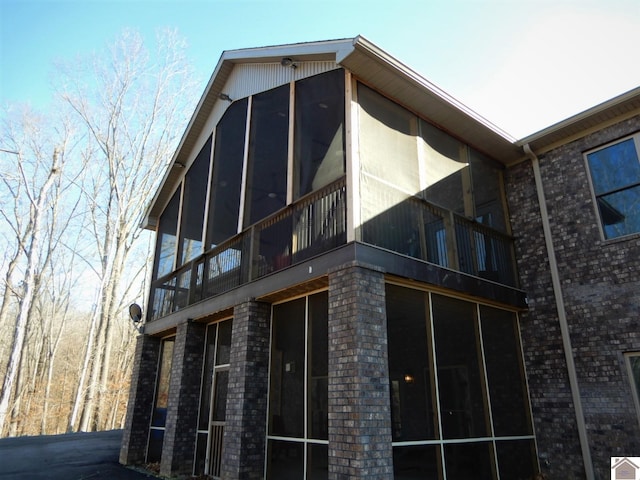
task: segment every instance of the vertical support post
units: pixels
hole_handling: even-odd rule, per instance
[[[147,446],[155,389],[156,374],[160,351],[160,339],[146,335],[139,335],[136,340],[135,357],[131,379],[129,398],[123,435],[119,458],[119,463],[127,465],[145,463]]]
[[[223,441],[222,478],[226,480],[237,480],[262,479],[264,474],[267,405],[268,383],[270,305],[252,300],[248,300],[234,308],[233,327],[224,437]]]
[[[160,473],[164,476],[173,476],[181,474],[191,474],[193,467],[193,450],[196,438],[202,367],[206,329],[206,325],[188,321],[177,326],[172,363],[167,411],[167,416],[160,469]]]
[[[356,262],[336,269],[329,273],[329,323],[328,327],[329,345],[329,479],[361,479],[366,478],[393,479],[393,463],[388,364],[384,274],[378,267],[360,265]]]

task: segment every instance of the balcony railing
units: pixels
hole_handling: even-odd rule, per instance
[[[212,297],[346,243],[346,194],[345,179],[343,178],[305,197],[212,249],[168,275],[152,283],[150,321],[162,317],[199,301]],[[516,286],[515,261],[512,237],[417,198],[412,197],[382,213],[364,224],[360,235],[363,242],[455,270],[511,286]]]
[[[160,318],[194,303],[214,296],[339,246],[346,242],[346,196],[345,181],[344,177],[324,188],[308,195],[293,204],[249,228],[240,234],[217,246],[172,273],[152,282],[150,320]]]
[[[364,223],[362,230],[362,242],[377,246],[452,269],[511,286],[516,286],[515,261],[512,237],[490,227],[429,203],[416,197],[411,197]]]

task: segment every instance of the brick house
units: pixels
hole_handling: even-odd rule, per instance
[[[159,462],[163,476],[202,475],[225,479],[472,478],[528,479],[540,471],[558,478],[605,478],[610,472],[609,457],[639,452],[638,387],[640,380],[640,293],[637,276],[640,266],[640,162],[640,88],[517,142],[362,36],[350,39],[224,51],[145,217],[145,227],[157,231],[157,242],[143,334],[139,336],[120,462],[126,464]]]

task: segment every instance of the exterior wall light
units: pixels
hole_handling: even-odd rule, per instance
[[[285,67],[289,67],[293,69],[295,69],[297,68],[297,64],[290,58],[288,57],[284,57],[286,58],[282,58],[281,63],[282,66]]]

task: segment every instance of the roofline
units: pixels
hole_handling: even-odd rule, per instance
[[[184,131],[161,182],[145,211],[142,226],[147,228],[155,225],[158,217],[159,202],[166,202],[169,195],[164,185],[172,185],[182,177],[184,165],[188,165],[191,143],[203,127],[211,110],[217,101],[236,64],[255,63],[279,63],[283,58],[290,57],[295,61],[331,61],[351,72],[361,81],[368,82],[388,95],[395,91],[395,100],[423,115],[442,129],[476,147],[506,165],[511,165],[524,159],[523,146],[528,144],[537,154],[544,153],[559,145],[581,137],[606,125],[640,113],[640,86],[634,89],[522,139],[516,139],[450,95],[417,72],[361,35],[350,38],[259,47],[223,51]],[[388,85],[391,78],[399,80],[392,85]],[[370,63],[380,69],[368,68]]]
[[[559,145],[584,136],[592,131],[598,130],[607,124],[617,123],[627,118],[640,114],[640,86],[639,86],[561,121],[521,139],[515,143],[520,147],[529,144],[536,153],[544,153],[551,150]]]
[[[396,70],[418,86],[428,91],[438,98],[454,107],[511,143],[515,143],[517,139],[446,92],[435,84],[431,82],[419,73],[382,49],[361,35],[354,39],[354,50],[359,50],[379,59]],[[341,58],[338,62],[339,64],[345,59]]]

